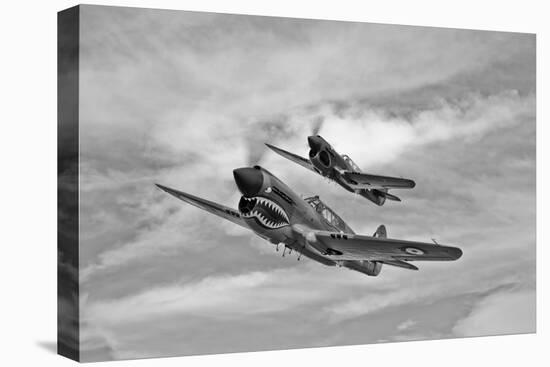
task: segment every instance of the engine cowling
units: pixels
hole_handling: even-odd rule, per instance
[[[325,150],[323,150],[319,152],[319,160],[323,166],[327,167],[327,168],[331,167],[331,161],[330,154]]]
[[[333,165],[333,161],[331,156],[328,151],[323,149],[318,151],[314,151],[313,148],[310,152],[309,156],[312,163],[315,168],[324,174],[327,174],[331,169]]]

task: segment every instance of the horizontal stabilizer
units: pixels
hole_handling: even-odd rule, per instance
[[[390,194],[387,192],[380,190],[375,190],[377,195],[382,196],[389,200],[395,201],[399,201],[400,203],[401,199],[400,198],[392,194]]]
[[[405,261],[397,260],[383,260],[385,261],[380,261],[384,264],[407,269],[412,270],[419,270],[418,267],[415,266]]]

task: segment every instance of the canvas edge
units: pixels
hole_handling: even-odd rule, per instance
[[[57,110],[58,118],[57,125],[58,140],[57,165],[58,182],[57,187],[58,201],[57,280],[57,353],[76,361],[80,360],[79,282],[79,133],[79,39],[80,7],[76,6],[57,13]]]

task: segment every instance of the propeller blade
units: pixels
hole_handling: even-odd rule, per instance
[[[319,116],[313,121],[312,128],[312,135],[318,135],[320,130],[321,129],[324,122],[324,118],[323,116]]]

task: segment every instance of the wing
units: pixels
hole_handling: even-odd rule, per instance
[[[321,246],[330,250],[326,251],[333,260],[365,260],[386,262],[390,265],[399,266],[400,261],[450,261],[459,259],[462,255],[462,251],[458,247],[445,246],[428,243],[367,236],[320,231],[314,232],[314,236],[310,236],[323,245]]]
[[[384,176],[374,175],[358,172],[346,171],[342,173],[342,177],[351,185],[349,186],[371,189],[409,188],[414,188],[416,184],[413,180],[408,179]]]
[[[317,173],[314,168],[310,160],[289,152],[276,147],[271,145],[267,143],[265,143],[265,145],[275,152],[284,157],[316,173]]]
[[[156,184],[157,187],[183,201],[221,217],[246,228],[249,228],[236,210],[186,193],[173,189],[164,186],[159,184]]]

